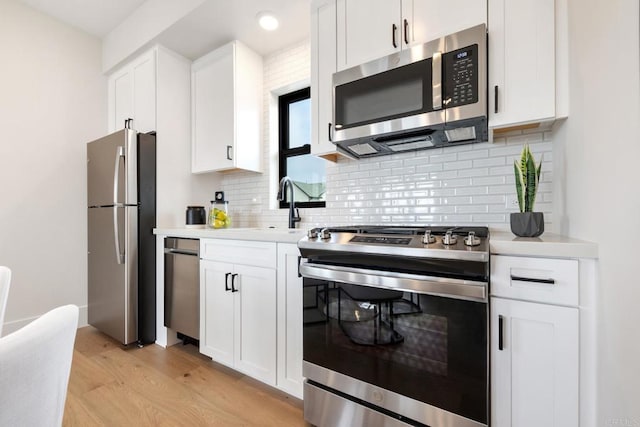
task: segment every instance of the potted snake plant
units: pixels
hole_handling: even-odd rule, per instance
[[[541,235],[544,231],[544,217],[542,212],[534,212],[534,207],[541,171],[541,162],[537,165],[528,145],[524,145],[523,149],[519,160],[515,160],[514,164],[515,182],[518,201],[520,212],[511,213],[510,218],[511,229],[514,234],[521,237],[536,237]]]

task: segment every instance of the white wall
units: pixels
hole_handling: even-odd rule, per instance
[[[106,132],[106,80],[101,73],[101,45],[99,40],[54,20],[20,3],[9,0],[0,0],[0,48],[3,58],[0,68],[0,198],[0,264],[11,267],[13,275],[6,316],[5,334],[23,325],[22,320],[29,320],[58,305],[73,303],[86,309],[80,312],[86,317],[87,292],[86,269],[86,142],[101,136]]]
[[[560,231],[574,237],[597,242],[599,247],[598,307],[599,327],[599,413],[598,426],[640,426],[640,335],[638,331],[640,324],[640,276],[637,271],[640,260],[640,199],[638,163],[640,156],[640,125],[639,8],[637,0],[569,0],[570,33],[570,117],[558,131],[554,148],[556,197]]]

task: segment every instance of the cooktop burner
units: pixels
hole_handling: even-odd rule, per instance
[[[322,252],[327,253],[360,254],[374,254],[378,257],[384,256],[397,257],[452,259],[488,262],[489,256],[489,232],[488,227],[454,226],[398,226],[357,225],[351,226],[316,228],[309,230],[307,235],[300,240],[298,245],[302,252],[316,254]]]
[[[357,225],[353,226],[344,226],[320,228],[315,229],[318,231],[325,229],[332,233],[374,234],[389,235],[424,235],[426,231],[430,231],[433,236],[444,236],[449,230],[453,235],[462,236],[467,236],[470,232],[474,232],[476,237],[483,238],[488,237],[488,227],[474,226],[388,226],[366,225]]]

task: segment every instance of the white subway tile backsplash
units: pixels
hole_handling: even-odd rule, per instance
[[[518,210],[515,193],[513,163],[519,157],[524,143],[528,143],[536,159],[543,162],[540,186],[535,209],[544,212],[548,227],[553,218],[553,132],[534,130],[516,131],[501,135],[492,142],[454,146],[359,160],[341,159],[336,163],[326,161],[327,187],[327,208],[301,209],[301,228],[355,224],[436,225],[440,224],[451,225],[484,224],[508,229],[509,214]],[[303,41],[264,58],[263,174],[238,171],[223,174],[222,186],[231,205],[234,226],[287,226],[288,209],[273,209],[277,182],[271,182],[278,173],[270,168],[278,166],[272,154],[278,142],[270,140],[272,119],[270,109],[272,93],[292,84],[309,80],[310,58],[309,43]]]

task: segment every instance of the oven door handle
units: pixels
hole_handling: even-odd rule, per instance
[[[300,272],[304,278],[309,278],[332,281],[350,284],[368,286],[385,289],[399,290],[447,297],[457,299],[485,302],[488,302],[488,282],[418,275],[339,266],[315,264],[304,261],[300,266]]]

